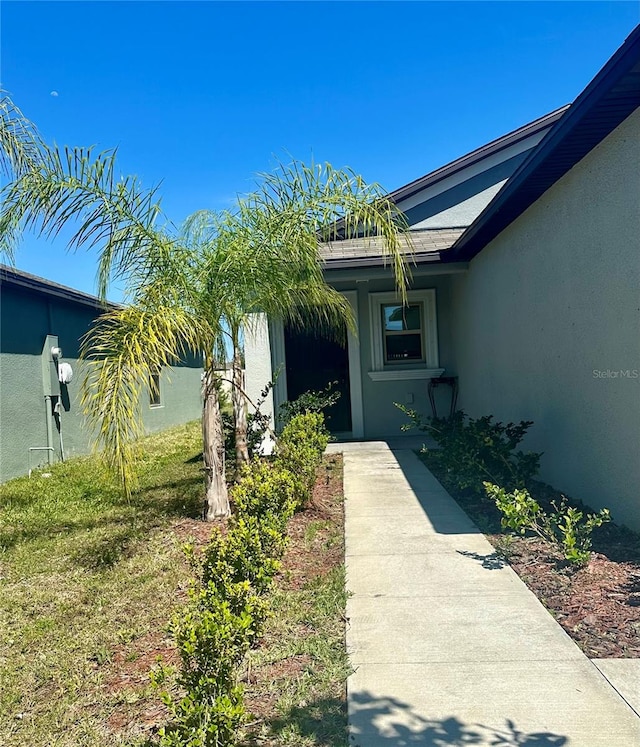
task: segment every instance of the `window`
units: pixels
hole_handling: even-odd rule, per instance
[[[149,381],[149,398],[151,407],[158,407],[162,406],[160,384],[160,370],[156,370],[155,372],[151,373]]]
[[[439,376],[444,371],[438,367],[438,351],[435,289],[409,291],[404,306],[395,293],[373,293],[369,294],[371,330],[372,369],[369,373],[370,378],[376,381],[381,380],[425,379]]]
[[[424,362],[424,349],[422,319],[422,303],[404,305],[398,304],[381,304],[382,314],[383,352],[384,364]]]

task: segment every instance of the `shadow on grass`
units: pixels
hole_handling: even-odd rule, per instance
[[[197,476],[146,485],[134,494],[130,502],[121,494],[111,495],[105,503],[92,505],[88,495],[86,505],[82,503],[82,495],[74,496],[56,516],[47,511],[30,522],[18,514],[12,522],[6,524],[0,532],[0,549],[7,551],[21,544],[27,545],[43,541],[60,542],[77,539],[77,547],[68,554],[74,563],[85,568],[100,568],[113,566],[128,553],[132,543],[147,534],[150,529],[178,517],[198,518],[201,514],[202,488],[202,476]],[[74,516],[74,506],[78,507],[79,516]]]
[[[279,716],[272,719],[268,724],[268,734],[267,741],[275,740],[277,744],[293,744],[304,738],[305,744],[314,745],[318,747],[336,747],[347,744],[347,714],[346,703],[343,699],[329,697],[313,701],[303,706],[294,706]],[[265,741],[265,735],[261,733],[260,737],[252,735],[242,743],[245,747],[256,747]],[[294,734],[298,741],[292,741]]]
[[[185,464],[194,464],[199,463],[204,461],[203,456],[203,454],[199,452],[200,453],[198,453],[192,457],[184,461]]]
[[[271,723],[268,736],[276,741],[283,737],[282,744],[289,744],[293,735],[317,747],[335,747],[348,744],[353,747],[366,747],[370,745],[396,747],[411,745],[427,747],[466,747],[470,745],[505,747],[560,747],[568,744],[568,736],[547,731],[528,732],[520,729],[512,719],[504,718],[504,726],[497,727],[465,722],[454,715],[439,719],[429,719],[417,714],[410,705],[392,697],[376,697],[365,691],[350,694],[351,711],[348,730],[345,702],[336,698],[319,699],[304,706],[295,706]],[[261,742],[251,739],[244,744],[251,747]]]

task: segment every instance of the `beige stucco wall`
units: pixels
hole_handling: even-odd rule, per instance
[[[632,115],[471,261],[468,273],[452,278],[453,340],[461,390],[460,404],[471,416],[491,413],[501,420],[535,420],[528,446],[545,452],[542,463],[542,477],[560,489],[596,507],[609,506],[616,520],[640,529],[640,109]]]

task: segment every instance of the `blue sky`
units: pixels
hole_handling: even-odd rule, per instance
[[[574,99],[620,45],[640,19],[638,2],[227,2],[24,2],[4,0],[1,5],[1,84],[27,116],[37,124],[46,139],[62,145],[95,145],[100,149],[118,146],[120,168],[151,186],[161,182],[164,210],[176,224],[196,209],[229,207],[236,194],[250,190],[254,173],[273,169],[277,159],[293,157],[351,167],[390,191],[511,130]],[[66,253],[64,246],[26,236],[15,261],[19,268],[90,293],[94,291],[95,255]]]

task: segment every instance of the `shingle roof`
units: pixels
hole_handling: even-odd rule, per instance
[[[385,263],[382,237],[371,238],[357,238],[325,243],[320,245],[320,255],[327,269],[368,266],[379,266]],[[411,243],[404,241],[404,250],[417,263],[428,261],[434,261],[440,259],[440,252],[448,250],[462,234],[466,228],[454,228],[419,230],[409,232]]]
[[[58,284],[54,282],[8,266],[0,263],[0,284],[7,284],[65,299],[65,300],[93,307],[98,309],[115,308],[116,304],[101,301],[98,297]]]

